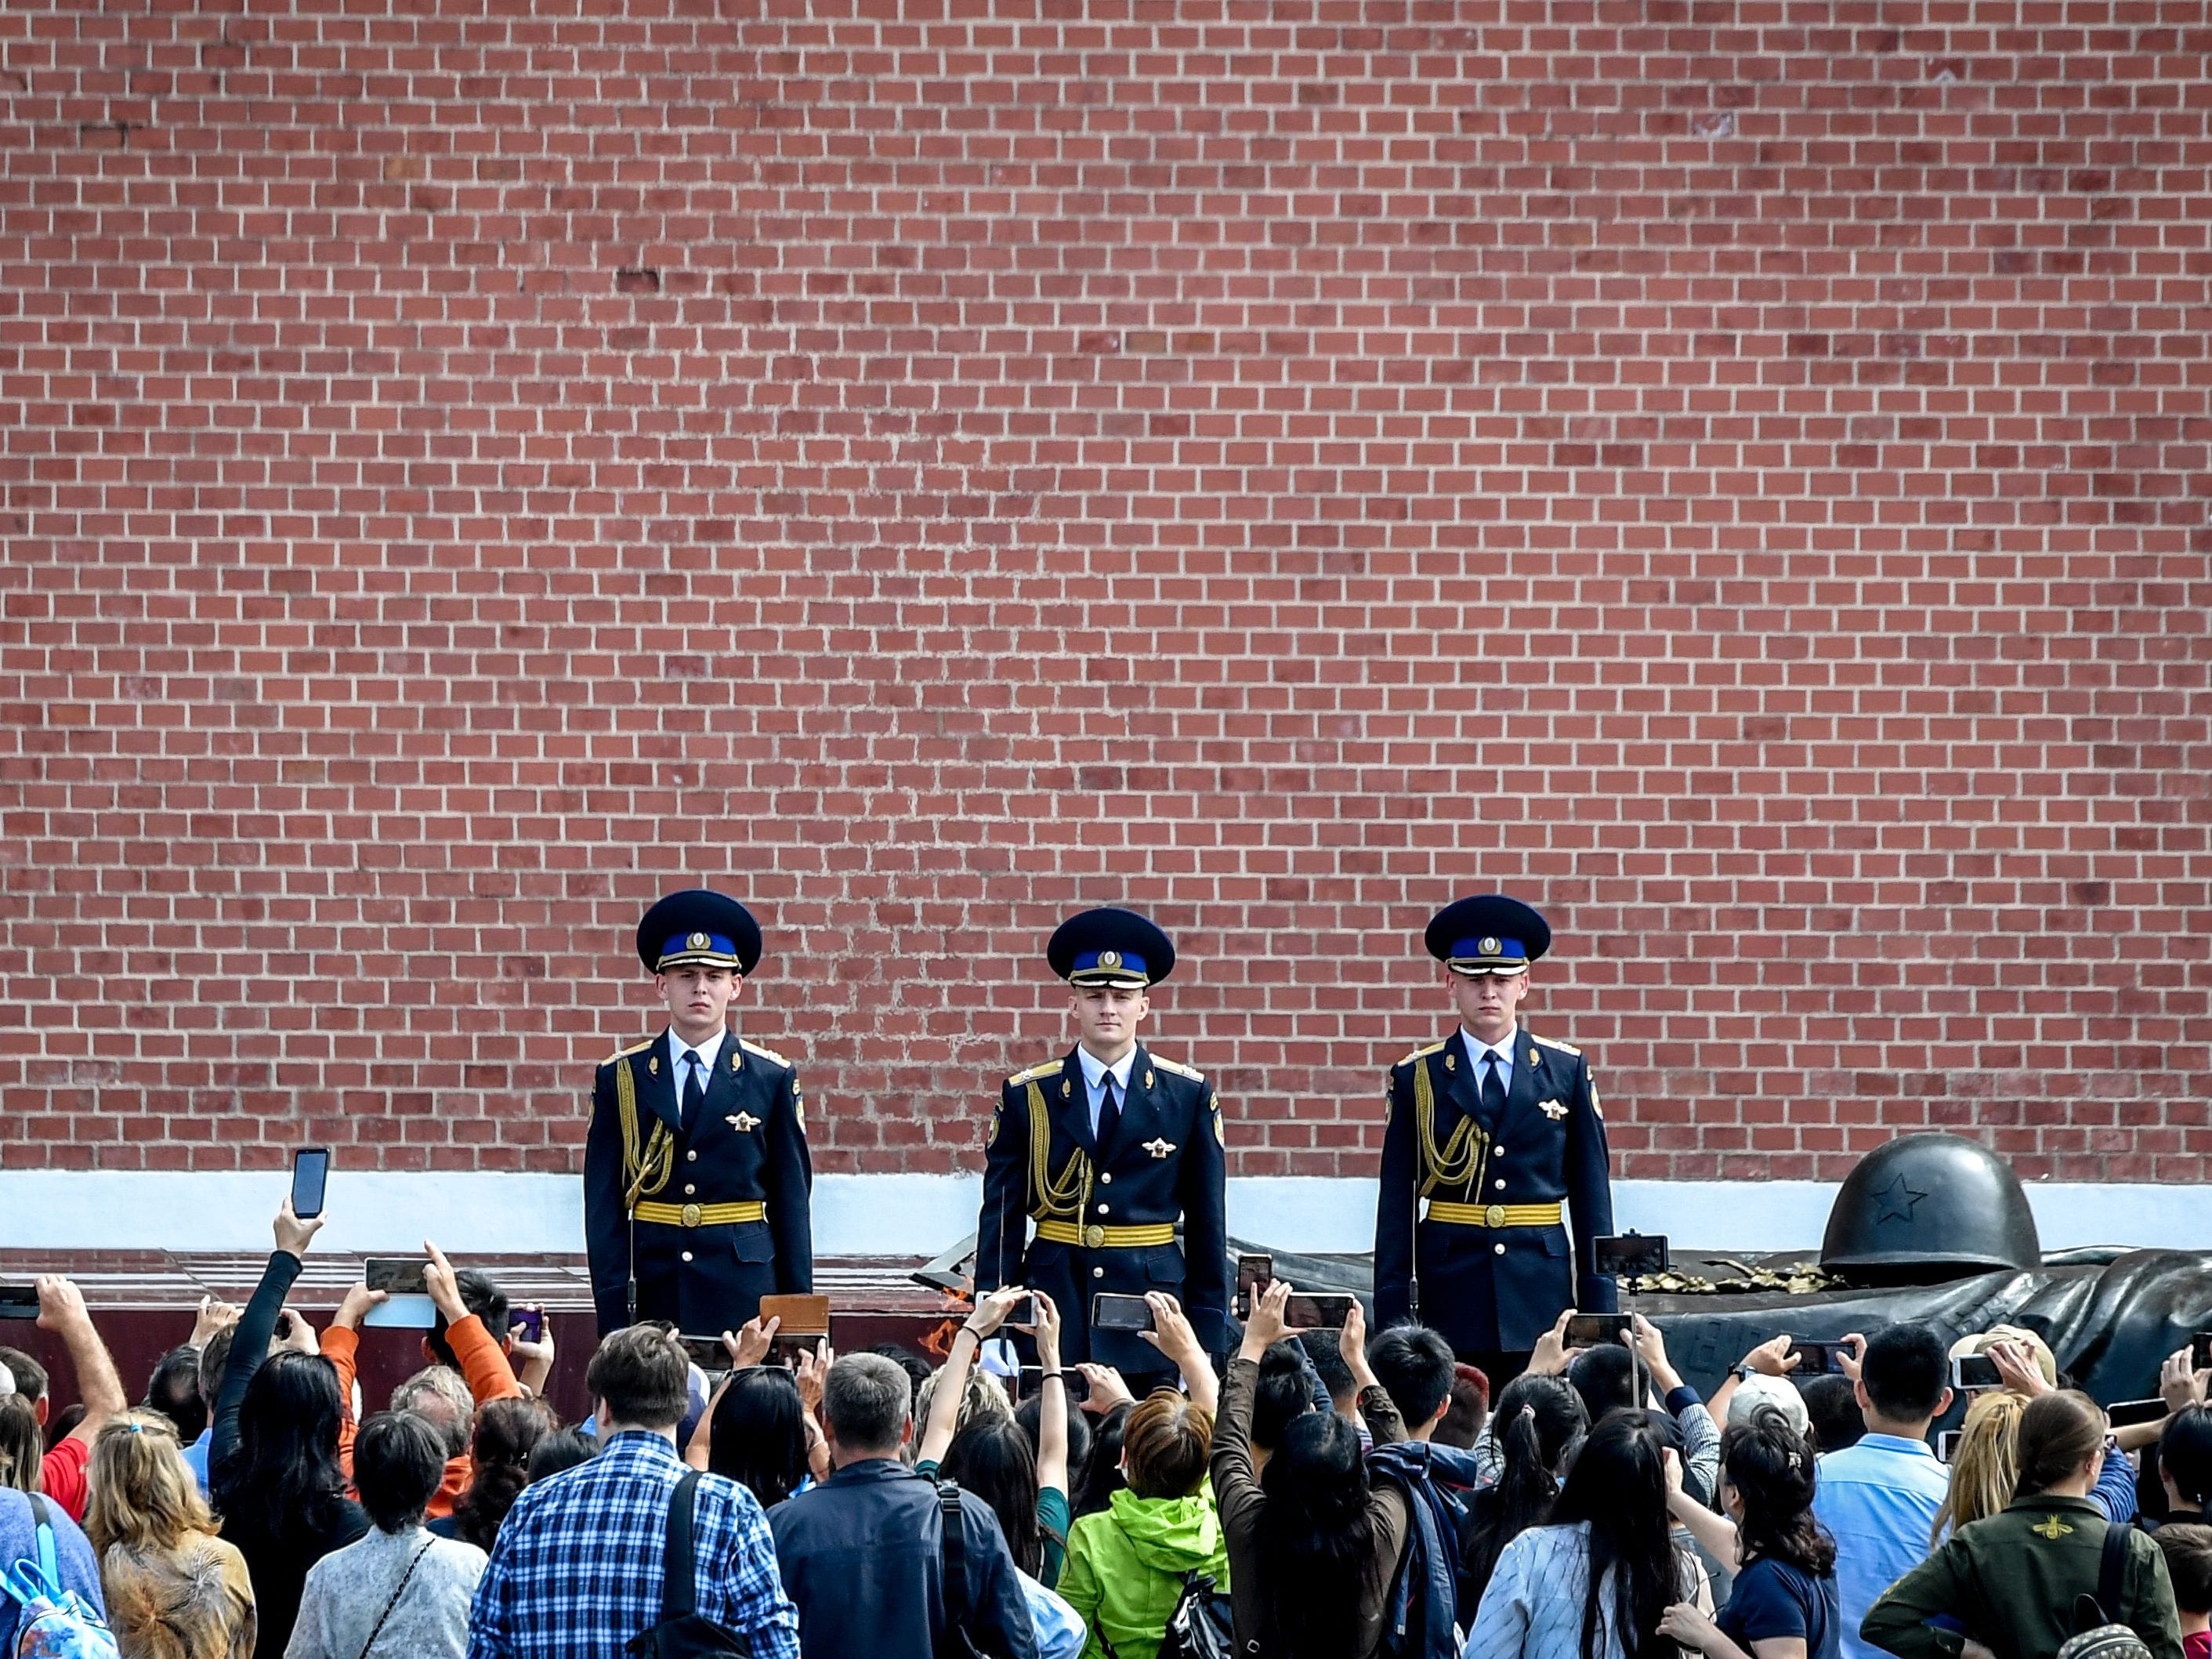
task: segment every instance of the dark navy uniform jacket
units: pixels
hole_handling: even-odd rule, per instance
[[[705,1335],[736,1329],[756,1315],[760,1297],[811,1291],[811,1167],[796,1072],[780,1054],[731,1036],[723,1040],[696,1121],[687,1134],[679,1126],[677,1085],[665,1031],[601,1063],[595,1076],[593,1115],[585,1152],[585,1221],[595,1305],[601,1336],[631,1322],[625,1308],[632,1239],[636,1243],[637,1320],[669,1319],[684,1334]],[[629,1219],[623,1204],[629,1184],[615,1075],[626,1066],[635,1085],[640,1151],[659,1125],[674,1142],[665,1179],[640,1194],[640,1203],[680,1207],[757,1201],[765,1206],[764,1220],[690,1226]]]
[[[1215,1088],[1199,1072],[1153,1055],[1137,1047],[1115,1133],[1103,1149],[1094,1142],[1083,1071],[1074,1051],[1008,1079],[990,1128],[975,1282],[979,1295],[1006,1284],[1022,1284],[1049,1294],[1062,1315],[1062,1358],[1069,1364],[1087,1359],[1135,1373],[1160,1371],[1169,1362],[1135,1333],[1091,1330],[1091,1297],[1099,1292],[1138,1295],[1158,1289],[1176,1297],[1209,1352],[1227,1350],[1231,1275],[1225,1243],[1225,1136]],[[1031,1218],[1083,1228],[1183,1223],[1183,1243],[1097,1249],[1027,1237]],[[1047,1144],[1040,1182],[1031,1122],[1042,1118]]]
[[[1578,1049],[1518,1030],[1504,1109],[1494,1123],[1482,1111],[1478,1076],[1462,1032],[1407,1056],[1390,1071],[1374,1261],[1377,1327],[1413,1316],[1443,1333],[1458,1352],[1524,1352],[1571,1306],[1588,1313],[1616,1311],[1614,1282],[1595,1273],[1592,1241],[1613,1231],[1605,1129],[1587,1063]],[[1414,1224],[1419,1194],[1431,1182],[1440,1155],[1446,1165],[1468,1165],[1455,1186],[1435,1185],[1426,1194],[1434,1204],[1515,1206],[1568,1202],[1574,1237],[1564,1224],[1472,1226],[1431,1218]],[[1409,1309],[1409,1284],[1418,1274],[1419,1306]],[[1421,1124],[1423,1096],[1431,1104],[1426,1135]]]

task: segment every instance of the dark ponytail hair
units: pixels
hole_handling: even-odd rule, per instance
[[[1491,1431],[1502,1459],[1496,1485],[1474,1498],[1462,1536],[1461,1596],[1479,1601],[1505,1547],[1522,1532],[1547,1523],[1559,1493],[1557,1473],[1568,1453],[1588,1430],[1588,1413],[1581,1395],[1565,1378],[1557,1376],[1523,1374],[1505,1387],[1493,1410]]]
[[[2106,1430],[2103,1412],[2088,1397],[2075,1390],[2044,1394],[2028,1403],[2021,1414],[2017,1434],[2019,1474],[2014,1498],[2038,1495],[2070,1476],[2103,1447]]]
[[[471,1440],[471,1481],[453,1508],[455,1536],[489,1553],[507,1511],[529,1480],[531,1459],[538,1444],[558,1426],[551,1409],[538,1399],[513,1398],[491,1401],[482,1407]]]
[[[1671,1535],[1664,1466],[1665,1446],[1647,1411],[1622,1407],[1605,1413],[1576,1453],[1550,1518],[1552,1525],[1587,1524],[1588,1547],[1580,1647],[1581,1659],[1596,1659],[1602,1650],[1601,1600],[1610,1583],[1613,1605],[1601,1621],[1626,1659],[1654,1659],[1674,1651],[1674,1644],[1656,1633],[1665,1610],[1684,1596],[1683,1559]]]
[[[1777,1407],[1766,1407],[1755,1410],[1747,1422],[1729,1427],[1723,1437],[1720,1456],[1727,1479],[1742,1499],[1743,1511],[1739,1528],[1739,1553],[1744,1565],[1759,1559],[1782,1561],[1816,1577],[1832,1572],[1836,1557],[1835,1542],[1815,1521],[1813,1512],[1816,1462],[1812,1448]]]
[[[1257,1557],[1262,1570],[1261,1649],[1278,1659],[1337,1659],[1358,1650],[1358,1608],[1381,1581],[1373,1517],[1369,1510],[1370,1486],[1357,1429],[1336,1412],[1316,1410],[1292,1418],[1261,1474],[1261,1486],[1267,1500],[1257,1520]]]

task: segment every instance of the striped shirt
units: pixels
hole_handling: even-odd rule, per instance
[[[1507,1544],[1483,1595],[1462,1659],[1582,1659],[1581,1644],[1588,1573],[1588,1526],[1587,1522],[1529,1528]],[[1711,1594],[1704,1568],[1677,1546],[1681,1574],[1680,1597],[1711,1613]],[[1622,1648],[1613,1626],[1610,1593],[1602,1602],[1593,1659],[1622,1659]]]

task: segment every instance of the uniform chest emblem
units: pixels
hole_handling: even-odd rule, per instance
[[[748,1112],[742,1112],[726,1117],[726,1121],[739,1133],[748,1133],[757,1127],[762,1121]]]
[[[1144,1148],[1155,1160],[1164,1160],[1178,1150],[1175,1144],[1168,1142],[1163,1137],[1141,1145]]]
[[[1540,1109],[1551,1121],[1557,1121],[1567,1115],[1569,1108],[1566,1103],[1554,1099],[1539,1103]]]

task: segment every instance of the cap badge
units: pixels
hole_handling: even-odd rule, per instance
[[[703,932],[695,932],[687,936],[686,948],[694,951],[702,951],[708,949],[711,943],[710,936]]]
[[[1161,1138],[1143,1144],[1143,1147],[1155,1160],[1164,1160],[1178,1150],[1175,1145]]]
[[[1485,937],[1479,941],[1479,950],[1481,955],[1494,956],[1499,954],[1501,948],[1500,939],[1493,937]]]
[[[1111,950],[1105,950],[1099,952],[1097,957],[1097,965],[1103,969],[1111,969],[1119,968],[1121,961],[1120,952]]]

